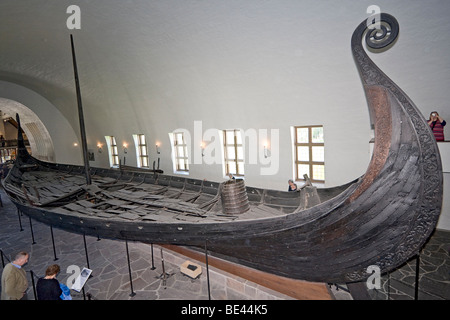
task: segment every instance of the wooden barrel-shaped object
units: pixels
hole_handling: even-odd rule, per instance
[[[243,179],[234,179],[224,183],[222,189],[221,195],[222,199],[223,213],[232,215],[244,213],[250,209],[248,197],[246,190],[245,184]]]

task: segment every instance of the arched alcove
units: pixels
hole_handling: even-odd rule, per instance
[[[33,156],[41,160],[52,162],[55,162],[55,154],[52,140],[46,127],[35,113],[31,109],[16,101],[0,97],[0,106],[1,114],[3,119],[10,117],[15,118],[16,113],[20,115],[21,123],[22,128],[28,138]]]
[[[44,161],[73,164],[82,164],[82,159],[79,147],[75,147],[74,144],[80,145],[79,138],[70,123],[62,114],[57,107],[40,94],[26,87],[10,82],[4,81],[0,81],[0,109],[2,113],[15,119],[16,112],[20,116],[22,128],[28,137],[33,156]]]

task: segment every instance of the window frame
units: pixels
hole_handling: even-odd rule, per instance
[[[187,144],[184,134],[185,133],[180,131],[176,131],[172,133],[173,135],[173,147],[174,153],[175,171],[181,173],[189,173],[189,158]],[[183,155],[179,155],[179,148],[183,148]],[[181,135],[181,139],[182,143],[180,144],[178,140],[177,135]],[[184,168],[181,168],[180,164],[180,160],[184,162]]]
[[[106,142],[107,142],[110,165],[110,166],[115,168],[119,167],[119,156],[117,144],[116,140],[114,136],[105,136]]]
[[[148,149],[145,136],[144,134],[134,134],[133,136],[135,143],[136,147],[137,163],[138,167],[143,168],[149,168],[149,160]]]
[[[225,170],[225,174],[227,177],[230,173],[234,176],[239,177],[244,177],[245,173],[244,164],[245,164],[244,157],[244,151],[242,134],[240,129],[227,129],[223,131],[224,163]],[[228,153],[228,147],[233,148],[235,157],[231,159]],[[233,132],[233,141],[227,141],[227,132]],[[237,173],[231,173],[230,171],[231,162],[234,162],[234,171]],[[242,159],[237,158],[241,149]],[[240,136],[241,143],[238,143],[238,133]],[[239,170],[239,165],[240,163],[243,171]]]
[[[323,147],[325,153],[325,141],[320,143],[312,141],[312,132],[313,128],[322,128],[323,133],[323,125],[309,125],[307,126],[294,126],[294,152],[295,156],[294,160],[295,172],[295,181],[302,181],[304,180],[303,176],[299,178],[299,174],[298,165],[308,165],[309,169],[308,175],[311,181],[317,183],[325,183],[325,178],[322,180],[318,179],[314,176],[313,167],[315,165],[323,165],[325,171],[325,156],[323,161],[313,161],[313,147]],[[298,147],[308,147],[309,159],[308,161],[299,160]],[[306,127],[308,130],[308,142],[298,142],[298,129],[305,129]]]

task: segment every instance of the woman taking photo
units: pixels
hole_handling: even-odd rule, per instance
[[[434,135],[437,141],[444,141],[444,126],[446,125],[446,121],[442,119],[436,111],[432,111],[434,112],[431,112],[430,117],[428,121],[428,123],[433,132]]]

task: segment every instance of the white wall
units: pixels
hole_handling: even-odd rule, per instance
[[[438,142],[441,158],[443,168],[444,186],[444,193],[442,209],[440,218],[437,227],[439,229],[450,230],[450,142]]]
[[[86,118],[91,148],[106,135],[115,135],[119,146],[125,141],[132,145],[132,134],[144,133],[150,146],[150,161],[156,160],[155,141],[161,142],[161,166],[168,173],[172,172],[171,151],[168,134],[179,127],[194,133],[194,121],[202,121],[203,132],[209,129],[279,129],[279,170],[276,175],[266,176],[260,174],[261,165],[246,165],[248,184],[286,190],[287,180],[292,177],[292,153],[290,127],[296,125],[323,124],[325,129],[326,186],[337,186],[363,174],[368,166],[370,130],[366,101],[350,49],[350,38],[354,29],[366,16],[366,9],[371,3],[364,1],[345,6],[340,2],[329,1],[233,2],[212,1],[197,7],[190,1],[170,10],[164,4],[157,8],[177,20],[152,20],[151,7],[133,11],[133,20],[127,19],[126,11],[115,19],[117,33],[107,32],[113,21],[105,17],[107,11],[114,18],[114,8],[89,7],[89,15],[76,39]],[[400,24],[400,38],[388,52],[369,55],[412,99],[425,115],[436,108],[445,118],[450,119],[450,111],[446,109],[448,95],[442,84],[448,83],[450,71],[442,59],[450,50],[448,41],[442,41],[442,35],[450,31],[445,10],[449,6],[441,1],[428,6],[416,1],[406,2],[378,1],[380,9],[397,17]],[[190,177],[223,180],[221,165],[205,165],[191,164]],[[107,166],[107,154],[96,154],[96,165]],[[128,152],[127,164],[136,164],[134,152]],[[190,152],[198,151],[201,139],[197,137]],[[102,33],[102,41],[93,41],[92,32]],[[95,19],[101,10],[104,14],[92,29]],[[114,40],[118,37],[123,37],[120,45]]]

